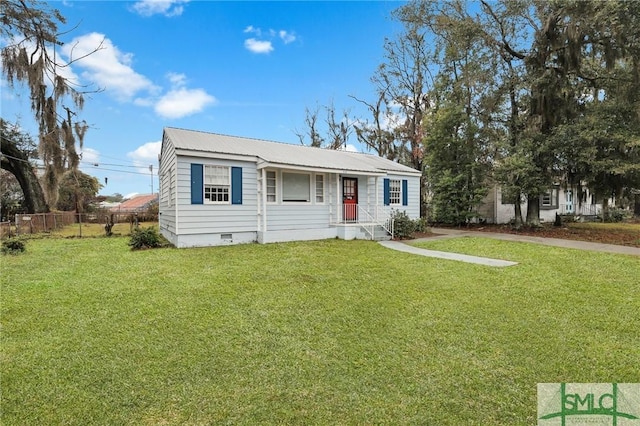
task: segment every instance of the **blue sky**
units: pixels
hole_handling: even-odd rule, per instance
[[[384,37],[393,38],[401,28],[389,15],[403,3],[395,1],[272,2],[163,0],[159,1],[76,1],[48,2],[68,20],[63,30],[72,30],[61,38],[66,44],[58,51],[63,59],[75,58],[100,46],[99,51],[73,64],[67,76],[102,92],[87,94],[85,106],[79,116],[91,126],[84,140],[82,170],[98,178],[104,186],[100,194],[151,193],[150,164],[154,172],[153,190],[158,191],[157,162],[163,127],[168,126],[293,143],[300,143],[294,131],[304,129],[305,108],[333,103],[338,114],[347,109],[352,117],[368,117],[365,108],[348,96],[374,101],[375,94],[370,78],[383,59]],[[17,122],[35,137],[37,133],[29,108],[29,98],[24,90],[12,90],[2,81],[2,117],[11,122]],[[361,150],[354,137],[352,145]]]

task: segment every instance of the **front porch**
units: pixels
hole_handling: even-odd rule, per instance
[[[278,168],[265,164],[258,164],[257,186],[257,234],[259,242],[287,241],[328,238],[384,240],[394,238],[394,224],[391,217],[394,209],[402,210],[412,217],[419,217],[419,203],[410,204],[411,194],[419,194],[419,177],[411,174],[392,175],[375,171],[349,172],[330,170],[312,170],[301,167],[284,167]]]
[[[369,239],[379,241],[392,239],[394,234],[394,224],[390,210],[378,205],[370,205],[364,206],[357,204],[343,204],[336,217],[337,220],[332,221],[331,226],[337,227],[338,238],[345,239]]]

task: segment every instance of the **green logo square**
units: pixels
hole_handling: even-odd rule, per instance
[[[566,426],[591,425],[614,426],[640,426],[640,383],[539,383],[537,387],[538,403],[537,417],[539,426]]]

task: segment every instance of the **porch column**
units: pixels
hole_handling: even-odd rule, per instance
[[[375,193],[372,198],[371,190],[373,189],[375,192],[375,184],[376,178],[368,175],[367,180],[367,208],[370,214],[373,218],[377,220],[377,214],[376,212],[377,208],[375,204]]]
[[[379,184],[380,178],[376,176],[375,179],[375,220],[377,221],[379,220],[378,215],[380,210],[379,195]]]
[[[336,202],[337,200],[336,207],[336,221],[337,223],[341,222],[343,213],[342,200],[341,201],[340,188],[341,176],[340,174],[336,174]]]

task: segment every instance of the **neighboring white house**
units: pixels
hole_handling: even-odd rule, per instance
[[[571,187],[567,188],[556,185],[547,190],[540,198],[540,222],[551,222],[555,220],[556,213],[560,215],[573,215],[577,217],[594,217],[600,215],[602,211],[602,204],[596,204],[594,195],[586,188]],[[515,208],[514,204],[503,198],[500,186],[495,185],[488,193],[478,211],[480,217],[488,223],[505,224],[515,220]],[[521,205],[523,220],[526,216],[527,210],[527,203],[524,199]]]
[[[351,239],[379,239],[387,237],[393,228],[389,220],[392,210],[405,211],[410,218],[417,219],[419,214],[421,172],[386,159],[368,154],[324,149],[174,128],[164,128],[159,170],[160,184],[159,222],[161,233],[177,247],[210,246],[254,242],[263,243],[334,238]]]

